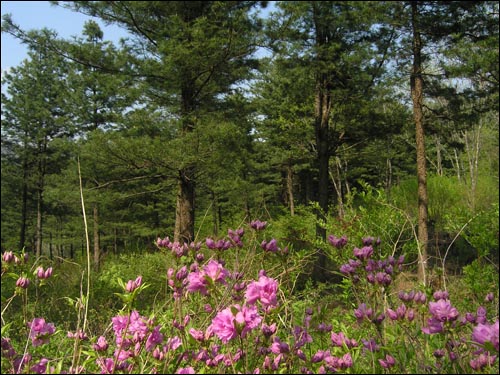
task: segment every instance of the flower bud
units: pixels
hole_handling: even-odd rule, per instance
[[[12,251],[9,251],[2,254],[2,258],[6,263],[10,263],[10,262],[14,261],[14,255]]]
[[[30,280],[28,278],[24,277],[20,277],[16,282],[16,286],[24,289],[28,288],[29,284],[30,284]]]

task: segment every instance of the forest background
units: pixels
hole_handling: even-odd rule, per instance
[[[403,253],[423,283],[439,283],[443,274],[465,274],[472,286],[478,275],[498,275],[498,2],[465,2],[309,2],[277,1],[264,18],[260,15],[267,2],[240,1],[234,2],[81,2],[53,2],[125,28],[131,34],[118,45],[103,41],[103,33],[95,21],[87,22],[79,38],[61,39],[52,30],[21,30],[10,16],[3,17],[2,30],[24,41],[29,49],[29,57],[2,77],[1,251],[24,249],[38,257],[84,263],[87,242],[92,249],[94,270],[123,256],[130,260],[156,251],[156,239],[166,237],[182,242],[200,241],[206,237],[222,240],[228,231],[256,219],[269,222],[268,230],[300,260],[301,283],[339,280],[333,270],[339,256],[328,249],[328,234],[358,239],[368,235],[379,237],[396,254]],[[88,219],[88,243],[82,217],[82,202]]]

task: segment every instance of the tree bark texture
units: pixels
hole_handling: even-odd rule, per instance
[[[19,249],[23,249],[25,247],[26,239],[27,217],[28,188],[28,164],[26,158],[28,157],[24,155],[23,165],[23,169],[22,192],[21,215],[20,241],[19,245]]]
[[[418,189],[418,234],[417,232],[419,250],[418,259],[418,280],[426,286],[426,270],[427,258],[428,236],[427,219],[428,221],[428,202],[426,173],[425,140],[423,118],[423,89],[422,66],[422,44],[418,21],[418,2],[412,2],[413,52],[413,68],[411,78],[411,93],[413,105],[413,110],[416,132],[416,149]]]
[[[331,89],[327,72],[318,72],[316,77],[315,100],[315,117],[314,124],[317,153],[318,173],[318,209],[316,215],[317,220],[316,231],[316,236],[322,240],[326,240],[326,230],[322,224],[326,223],[326,219],[328,212],[328,193],[330,149],[329,140],[329,122],[331,107]],[[319,8],[313,2],[314,22],[315,30],[316,46],[320,47],[326,45],[330,41],[329,34],[328,25],[320,21],[321,16]],[[327,259],[323,249],[318,249],[318,258],[313,271],[313,276],[316,281],[326,281],[327,277],[326,263]],[[320,61],[326,58],[320,54],[317,57]]]
[[[175,227],[174,236],[174,240],[183,243],[188,243],[194,239],[194,222],[195,218],[194,213],[195,189],[194,174],[194,167],[187,167],[189,168],[184,168],[179,171],[178,186]]]
[[[185,166],[179,169],[178,182],[178,189],[176,203],[176,211],[174,235],[174,241],[183,243],[192,241],[194,239],[195,205],[195,166]],[[186,79],[181,89],[181,100],[182,132],[185,134],[192,132],[196,124],[190,118],[195,108],[194,101],[194,94],[190,79]]]
[[[36,235],[36,257],[39,258],[42,253],[43,231],[43,203],[44,181],[45,174],[46,168],[46,161],[47,139],[45,138],[38,144],[39,150],[38,160],[37,193],[37,212]]]

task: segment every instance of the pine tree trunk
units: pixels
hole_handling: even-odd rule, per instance
[[[317,159],[319,173],[318,180],[318,209],[316,213],[317,224],[316,225],[316,235],[319,239],[326,240],[326,230],[323,224],[326,223],[326,219],[328,212],[328,197],[329,165],[328,122],[330,111],[330,95],[326,88],[325,82],[323,79],[317,83],[315,103],[315,120]],[[318,256],[313,275],[315,280],[323,282],[327,279],[326,260],[326,255],[322,249],[318,249]]]
[[[330,86],[327,74],[322,72],[317,74],[316,80],[315,97],[315,119],[314,123],[317,153],[317,159],[319,175],[318,176],[318,209],[316,213],[317,222],[316,227],[316,235],[319,239],[326,240],[326,230],[322,224],[326,223],[326,219],[328,212],[328,193],[330,149],[329,140],[329,121],[331,106],[331,97]],[[313,2],[313,7],[315,27],[315,42],[318,47],[324,46],[329,43],[328,26],[319,21],[321,17],[319,8]],[[327,272],[326,267],[327,259],[323,249],[318,249],[318,257],[313,272],[313,278],[317,281],[324,282],[327,278]],[[320,61],[326,58],[320,54],[316,57]]]
[[[44,184],[45,162],[44,160],[46,147],[43,142],[39,145],[40,149],[40,153],[38,156],[38,171],[37,194],[37,211],[36,234],[36,255],[37,259],[41,256],[42,252],[43,232],[43,196]]]
[[[436,146],[436,172],[438,176],[443,176],[442,156],[441,155],[441,146],[440,142],[439,137],[438,135],[435,136]]]
[[[37,195],[38,196],[37,203],[37,211],[36,232],[36,256],[38,259],[41,255],[42,251],[42,224],[43,226],[42,219],[42,203],[43,195],[41,190],[39,188]]]
[[[188,243],[194,239],[194,202],[195,194],[194,171],[194,167],[188,167],[179,171],[178,190],[177,196],[176,215],[174,236],[174,240],[183,243]]]
[[[178,183],[176,203],[176,213],[174,233],[174,241],[185,243],[194,240],[195,208],[195,177],[196,165],[188,165],[179,169]],[[196,80],[191,70],[180,71],[181,80],[182,78],[180,94],[181,98],[180,109],[180,113],[182,125],[182,134],[190,134],[195,128],[197,122],[193,119],[193,115],[197,108],[196,99],[196,89],[193,84]],[[188,24],[198,17],[203,16],[203,4],[200,3],[196,6],[186,6],[179,15]],[[186,42],[190,42],[190,34],[185,35]]]
[[[21,215],[21,219],[20,238],[19,249],[24,249],[26,240],[27,214],[27,210],[28,190],[28,164],[26,160],[26,156],[24,156],[23,165],[23,169],[22,192]]]
[[[411,93],[413,104],[413,111],[416,130],[417,173],[418,185],[418,244],[419,248],[418,265],[418,280],[426,286],[426,268],[427,258],[428,236],[427,220],[428,218],[428,203],[426,173],[425,142],[423,119],[423,93],[422,62],[421,58],[422,44],[418,24],[418,2],[412,2],[413,51],[413,69],[411,77]]]
[[[50,232],[49,235],[49,257],[52,261],[53,257],[53,249],[52,236],[52,232]]]

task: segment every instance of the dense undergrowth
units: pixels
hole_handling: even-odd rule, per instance
[[[86,267],[67,260],[32,259],[25,253],[5,252],[2,257],[2,373],[393,373],[498,373],[498,270],[481,255],[465,268],[463,275],[447,275],[437,267],[428,272],[441,282],[424,285],[416,281],[413,274],[411,248],[399,242],[386,241],[395,235],[386,233],[381,220],[377,221],[381,237],[362,236],[369,225],[365,219],[363,228],[356,227],[356,219],[347,215],[323,245],[307,235],[307,225],[293,220],[271,223],[255,220],[216,238],[207,236],[203,241],[182,245],[165,238],[156,240],[156,250],[148,253],[111,256],[91,278],[90,294],[86,295]],[[310,273],[316,256],[310,247],[322,247],[328,254],[332,267],[331,282],[318,284],[311,281]],[[393,210],[384,220],[401,220],[401,212]]]

